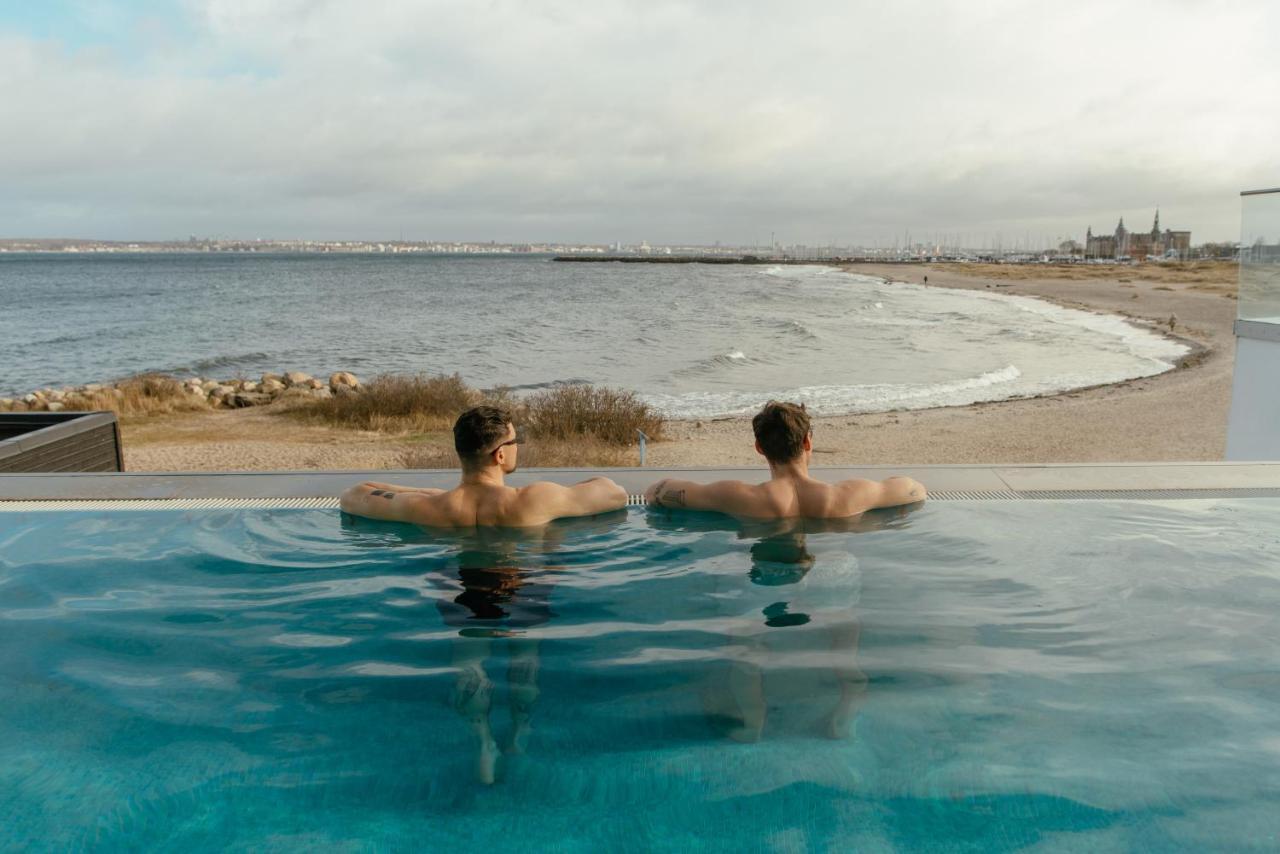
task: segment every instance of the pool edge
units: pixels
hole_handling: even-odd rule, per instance
[[[812,474],[827,481],[858,477],[881,479],[894,475],[910,475],[925,484],[936,499],[978,498],[1095,497],[1197,497],[1220,493],[1254,494],[1280,489],[1280,462],[1181,462],[1163,463],[1055,464],[985,466],[963,465],[930,465],[815,467]],[[457,470],[370,470],[352,471],[169,473],[26,473],[0,474],[0,501],[286,499],[334,498],[350,484],[370,479],[424,487],[448,487],[456,484]],[[507,481],[515,486],[541,479],[569,484],[596,475],[610,476],[633,495],[662,477],[677,477],[700,482],[723,479],[763,480],[768,474],[765,468],[704,468],[534,469],[517,472]]]

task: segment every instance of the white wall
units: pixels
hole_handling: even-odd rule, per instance
[[[1226,460],[1280,461],[1280,342],[1238,337],[1234,370],[1233,391],[1228,426]]]

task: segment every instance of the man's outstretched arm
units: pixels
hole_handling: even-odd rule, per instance
[[[571,486],[565,486],[549,482],[538,482],[520,489],[522,503],[526,509],[522,515],[533,524],[558,518],[593,515],[623,508],[627,502],[627,492],[608,477],[598,476]]]
[[[748,485],[740,481],[721,481],[705,484],[675,479],[664,479],[650,486],[644,493],[649,506],[701,510],[712,510],[729,513],[749,513],[751,509]]]
[[[351,487],[343,492],[340,499],[341,510],[349,514],[369,518],[390,521],[413,521],[420,509],[424,496],[438,494],[445,490],[403,488],[388,484],[365,482]]]
[[[859,480],[846,481],[844,485],[852,492],[853,502],[857,507],[853,512],[861,512],[868,509],[893,507],[921,502],[927,498],[927,491],[923,485],[910,477],[896,476],[881,481]]]
[[[371,481],[367,481],[360,485],[370,487],[376,489],[388,490],[399,493],[416,493],[430,495],[437,495],[448,491],[441,488],[420,488],[401,486]]]

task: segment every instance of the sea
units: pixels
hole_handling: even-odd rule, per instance
[[[545,256],[274,254],[32,254],[0,253],[0,396],[17,396],[39,388],[107,381],[149,371],[210,378],[255,377],[265,371],[301,370],[319,376],[346,369],[364,380],[381,373],[459,374],[472,386],[529,392],[569,383],[589,383],[631,390],[671,418],[701,419],[749,413],[771,398],[800,401],[824,416],[947,406],[1048,394],[1157,374],[1172,369],[1188,348],[1162,334],[1120,319],[993,291],[960,291],[886,281],[822,266],[581,263],[558,263]]]

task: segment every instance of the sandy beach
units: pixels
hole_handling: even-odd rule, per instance
[[[1234,343],[1232,324],[1236,314],[1234,265],[1223,264],[1190,273],[1175,267],[1055,267],[944,264],[940,265],[862,265],[848,268],[851,272],[938,287],[993,291],[1040,298],[1068,307],[1115,314],[1157,326],[1195,349],[1179,368],[1158,376],[1046,397],[925,410],[820,418],[815,423],[815,464],[995,464],[1004,463],[1221,460],[1230,398]],[[405,449],[421,438],[298,425],[259,408],[157,417],[124,425],[125,459],[129,471],[208,471],[402,468]],[[648,466],[665,467],[757,464],[747,417],[670,423],[667,441],[650,445]]]

